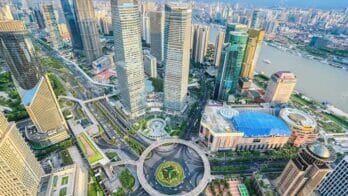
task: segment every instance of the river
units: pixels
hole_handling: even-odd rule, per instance
[[[256,71],[260,72],[264,72],[265,75],[269,76],[277,71],[286,70],[293,72],[297,77],[298,81],[295,88],[296,90],[317,101],[322,102],[327,101],[343,111],[348,112],[348,71],[332,67],[332,66],[313,60],[307,59],[303,57],[292,54],[288,52],[279,50],[273,47],[263,44],[261,50],[259,58],[256,67]],[[211,28],[210,35],[210,42],[215,43],[217,32],[216,28]],[[271,60],[271,64],[268,64],[261,62],[265,59]]]

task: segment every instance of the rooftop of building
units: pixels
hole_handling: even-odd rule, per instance
[[[316,128],[317,124],[315,119],[310,115],[300,110],[292,108],[285,108],[281,110],[279,116],[290,126],[302,129],[306,128],[308,129],[312,129]]]
[[[3,32],[10,32],[21,31],[25,30],[25,25],[23,21],[15,20],[3,20],[5,21],[0,21],[0,33]]]
[[[319,143],[312,143],[314,144],[310,144],[307,146],[308,150],[316,156],[323,159],[329,159],[331,157],[331,153],[329,149],[324,145]]]
[[[273,74],[273,75],[278,78],[283,79],[296,79],[296,77],[292,72],[288,71],[279,71]]]
[[[220,104],[208,104],[205,108],[204,113],[202,119],[202,123],[209,127],[210,130],[217,134],[222,133],[239,133],[246,137],[256,137],[279,136],[291,136],[291,131],[285,122],[276,116],[274,110],[270,108],[243,107],[237,108],[233,108],[230,106]]]
[[[32,102],[43,80],[43,79],[42,77],[38,84],[31,89],[28,90],[24,92],[24,94],[22,98],[22,102],[24,106],[29,106]]]

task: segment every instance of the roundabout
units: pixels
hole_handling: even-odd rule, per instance
[[[186,196],[199,195],[205,188],[210,180],[210,167],[209,162],[203,151],[197,146],[189,141],[178,139],[167,139],[165,140],[157,141],[151,144],[142,154],[137,162],[137,175],[139,182],[145,191],[152,196],[169,195],[179,195]]]

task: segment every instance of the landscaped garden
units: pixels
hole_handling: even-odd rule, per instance
[[[161,163],[156,170],[156,180],[162,185],[168,187],[173,187],[177,186],[181,183],[183,182],[184,176],[184,171],[182,167],[179,163],[171,161],[167,161],[162,163]]]
[[[86,156],[88,160],[89,163],[92,164],[102,159],[104,157],[100,153],[96,148],[92,142],[87,136],[85,133],[81,133],[78,137],[77,139],[78,143],[81,148],[83,152]]]
[[[132,190],[133,187],[135,183],[135,179],[131,173],[128,169],[126,169],[122,171],[119,177],[121,183],[123,187],[127,189],[128,190]]]

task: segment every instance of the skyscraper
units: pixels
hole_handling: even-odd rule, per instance
[[[259,10],[254,10],[252,15],[251,26],[252,29],[260,29],[261,27],[261,20],[262,12]]]
[[[13,15],[12,17],[11,9],[9,5],[0,3],[0,20],[13,20]]]
[[[115,51],[116,67],[118,75],[118,80],[120,89],[121,101],[125,108],[125,109],[129,114],[130,118],[134,118],[143,115],[145,112],[145,95],[144,72],[143,57],[142,52],[140,28],[140,21],[138,11],[138,4],[137,0],[113,0],[111,1],[113,8],[114,29],[115,41]]]
[[[192,15],[192,11],[190,6],[186,4],[165,4],[165,22],[164,45],[164,63],[165,67],[164,86],[164,108],[171,111],[180,112],[184,104],[187,92],[189,70],[190,50]]]
[[[45,23],[46,29],[49,35],[49,41],[53,48],[58,49],[62,47],[62,41],[56,17],[54,11],[53,5],[43,5],[42,7],[44,19],[45,19]]]
[[[150,49],[151,55],[155,56],[157,60],[157,62],[161,62],[163,59],[163,46],[164,26],[164,21],[165,23],[164,16],[164,12],[162,11],[151,11],[150,13],[149,11],[150,23]]]
[[[243,61],[242,71],[241,73],[241,77],[246,77],[250,79],[254,79],[253,78],[255,67],[255,65],[257,61],[261,47],[264,36],[264,31],[252,29],[248,29],[248,35],[249,35],[247,44]]]
[[[59,107],[59,105],[51,85],[47,76],[48,75],[44,75],[41,79],[37,85],[32,89],[26,91],[22,99],[23,104],[25,107],[32,121],[39,131],[44,132],[53,132],[55,133],[62,132],[61,137],[57,140],[52,142],[54,143],[68,138],[67,132],[68,128],[63,115]]]
[[[246,46],[248,35],[244,32],[230,32],[229,37],[229,45],[224,48],[223,55],[223,64],[219,67],[219,71],[216,83],[215,91],[215,95],[216,99],[221,100],[227,101],[229,95],[235,94],[237,89],[237,85],[240,75],[242,67],[242,63]]]
[[[22,137],[16,127],[15,123],[11,122],[7,122],[4,115],[0,111],[0,180],[0,189],[2,195],[36,195],[38,191],[40,183],[41,178],[44,173],[39,163]]]
[[[318,188],[318,192],[323,196],[329,196],[338,195],[336,196],[343,195],[347,195],[348,193],[348,178],[347,180],[348,172],[348,156],[346,155],[338,164],[333,171],[333,172],[328,175],[322,182],[319,186]]]
[[[45,22],[42,12],[39,8],[34,8],[34,12],[35,18],[37,22],[39,29],[44,29],[45,27],[46,29]]]
[[[24,90],[28,90],[32,88],[39,82],[41,75],[41,71],[39,66],[39,62],[36,56],[35,51],[28,33],[25,27],[24,22],[20,21],[0,21],[0,48],[1,56],[5,59],[18,86]]]
[[[193,46],[192,59],[193,59],[195,63],[202,63],[204,62],[204,58],[207,52],[209,36],[209,26],[197,24],[194,25],[193,40]]]
[[[144,1],[142,2],[141,3],[141,28],[142,26],[141,33],[142,39],[148,44],[150,44],[150,23],[149,12],[154,11],[156,7],[156,6],[155,2],[148,1]]]
[[[72,6],[69,1],[70,0],[61,0],[62,10],[63,8],[64,15],[68,28],[72,44],[73,49],[76,50],[82,50],[83,48],[82,44],[81,33],[78,25],[76,19],[76,17],[72,8]]]
[[[320,183],[331,169],[329,165],[334,159],[334,153],[329,151],[327,147],[322,144],[316,143],[311,143],[313,144],[308,144],[301,148],[298,154],[298,156],[290,160],[284,169],[282,173],[278,178],[276,182],[276,187],[277,191],[280,195],[295,196],[304,196],[311,195],[315,189]]]
[[[268,84],[264,98],[265,102],[280,103],[287,103],[290,98],[293,91],[295,87],[297,81],[296,76],[292,73],[288,71],[279,71],[271,76],[270,80]]]
[[[102,55],[101,45],[97,25],[97,20],[95,16],[95,13],[92,0],[74,0],[74,6],[75,12],[81,35],[83,48],[85,55],[87,58],[88,63],[91,63]]]
[[[216,39],[215,46],[214,65],[216,66],[220,66],[221,62],[221,58],[222,52],[224,45],[225,33],[224,31],[220,31]]]
[[[230,33],[231,32],[235,31],[242,32],[247,32],[248,28],[246,25],[242,24],[232,23],[228,23],[226,29],[225,43],[228,43],[229,41],[230,35],[229,37]]]
[[[65,120],[61,112],[53,90],[46,76],[42,77],[40,68],[40,64],[37,58],[30,38],[23,22],[21,21],[0,21],[0,46],[1,56],[4,56],[6,61],[9,66],[17,88],[21,96],[24,105],[31,119],[38,129],[39,132],[47,133],[50,132],[50,136],[55,137],[59,133],[61,139],[65,139],[68,137],[67,130],[68,128],[65,122]]]

